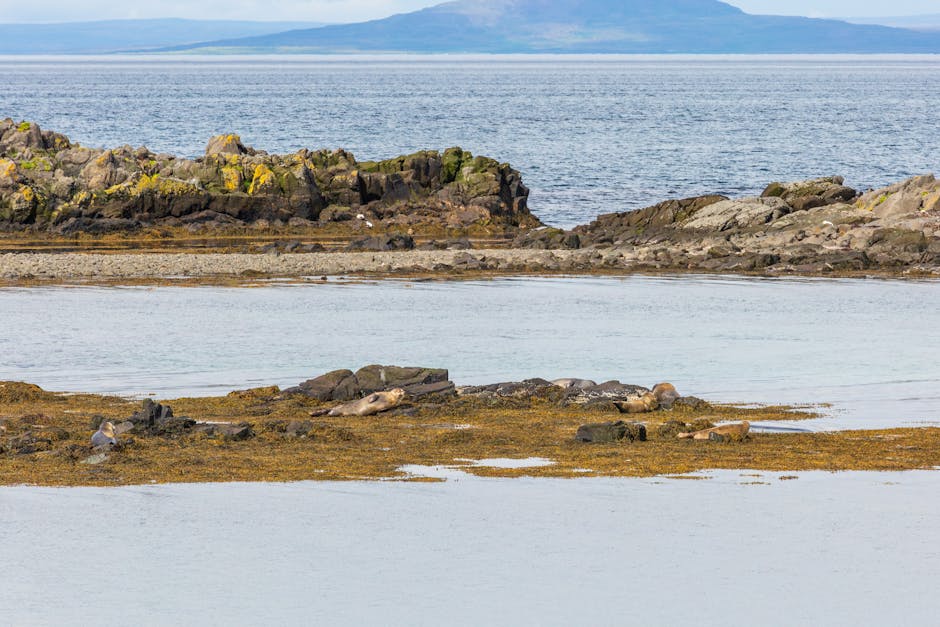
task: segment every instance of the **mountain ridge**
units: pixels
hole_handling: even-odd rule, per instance
[[[365,22],[286,31],[282,33],[245,38],[222,39],[193,46],[173,46],[163,51],[205,51],[357,53],[690,53],[940,53],[940,35],[890,27],[802,17],[751,15],[719,0],[456,0],[416,11]]]

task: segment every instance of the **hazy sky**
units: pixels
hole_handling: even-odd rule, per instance
[[[438,4],[441,0],[163,0],[157,2],[143,2],[131,0],[37,0],[30,2],[19,0],[0,0],[0,22],[55,21],[82,21],[99,19],[162,17],[181,17],[203,19],[291,20],[345,22],[376,18]],[[734,4],[751,13],[767,13],[816,16],[896,16],[940,11],[938,0],[733,0]]]

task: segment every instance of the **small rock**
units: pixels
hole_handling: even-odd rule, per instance
[[[284,432],[287,437],[304,437],[308,435],[313,428],[313,423],[306,421],[291,421],[286,427]]]
[[[109,455],[103,453],[97,453],[88,457],[78,463],[85,465],[98,465],[107,461],[110,459]]]
[[[251,425],[246,423],[234,424],[217,425],[217,433],[223,436],[226,440],[237,441],[243,441],[255,437],[255,433]]]

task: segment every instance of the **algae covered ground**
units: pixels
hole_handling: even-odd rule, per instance
[[[649,440],[611,444],[586,444],[576,441],[574,435],[581,424],[619,420],[620,415],[582,408],[562,408],[542,400],[494,403],[461,397],[444,403],[406,406],[399,413],[360,418],[311,416],[327,406],[301,396],[284,396],[275,388],[233,393],[225,397],[167,400],[177,416],[188,416],[199,423],[251,425],[237,438],[214,429],[182,429],[157,435],[128,433],[120,436],[121,445],[96,464],[82,463],[95,458],[89,442],[95,424],[105,419],[119,424],[141,407],[138,401],[113,397],[54,394],[26,384],[8,383],[0,385],[0,485],[99,486],[157,483],[240,482],[284,482],[314,480],[415,480],[401,469],[407,465],[452,466],[480,476],[515,477],[655,476],[684,474],[708,469],[748,469],[779,472],[928,469],[940,466],[940,428],[824,433],[800,432],[755,432],[743,443],[722,443],[679,440],[658,428],[668,420],[690,423],[748,420],[754,423],[813,418],[814,414],[785,407],[743,407],[716,405],[640,415],[648,428]],[[552,465],[524,468],[475,467],[471,461],[494,458],[551,460]]]

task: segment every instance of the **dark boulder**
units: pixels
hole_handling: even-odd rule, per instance
[[[415,400],[432,396],[437,396],[452,397],[456,395],[456,385],[451,381],[444,381],[436,383],[418,384],[404,386],[403,388],[411,399]]]
[[[226,440],[233,441],[243,441],[256,437],[252,425],[246,423],[230,424],[218,425],[218,434],[222,435]]]
[[[576,435],[578,441],[586,443],[613,443],[625,441],[647,441],[647,430],[645,425],[637,423],[627,423],[619,420],[619,422],[584,425],[579,428]]]
[[[398,234],[396,235],[382,235],[355,240],[348,245],[347,250],[353,252],[361,251],[376,252],[407,250],[413,250],[415,247],[415,241],[411,236]]]
[[[141,409],[133,414],[126,422],[133,424],[133,432],[159,436],[167,436],[178,435],[190,431],[197,424],[195,420],[184,416],[178,417],[174,416],[173,410],[170,406],[157,403],[150,399],[144,399]],[[127,432],[126,424],[122,423],[123,432]]]
[[[288,393],[295,391],[322,402],[333,401],[345,402],[362,397],[362,391],[355,374],[350,370],[336,370],[305,382],[293,390],[288,390]]]
[[[349,370],[337,370],[307,381],[292,389],[286,390],[286,394],[301,394],[322,402],[346,402],[358,399],[375,392],[401,388],[413,399],[436,396],[452,396],[457,392],[453,382],[449,381],[449,372],[445,369],[372,365],[364,367],[355,373]]]

